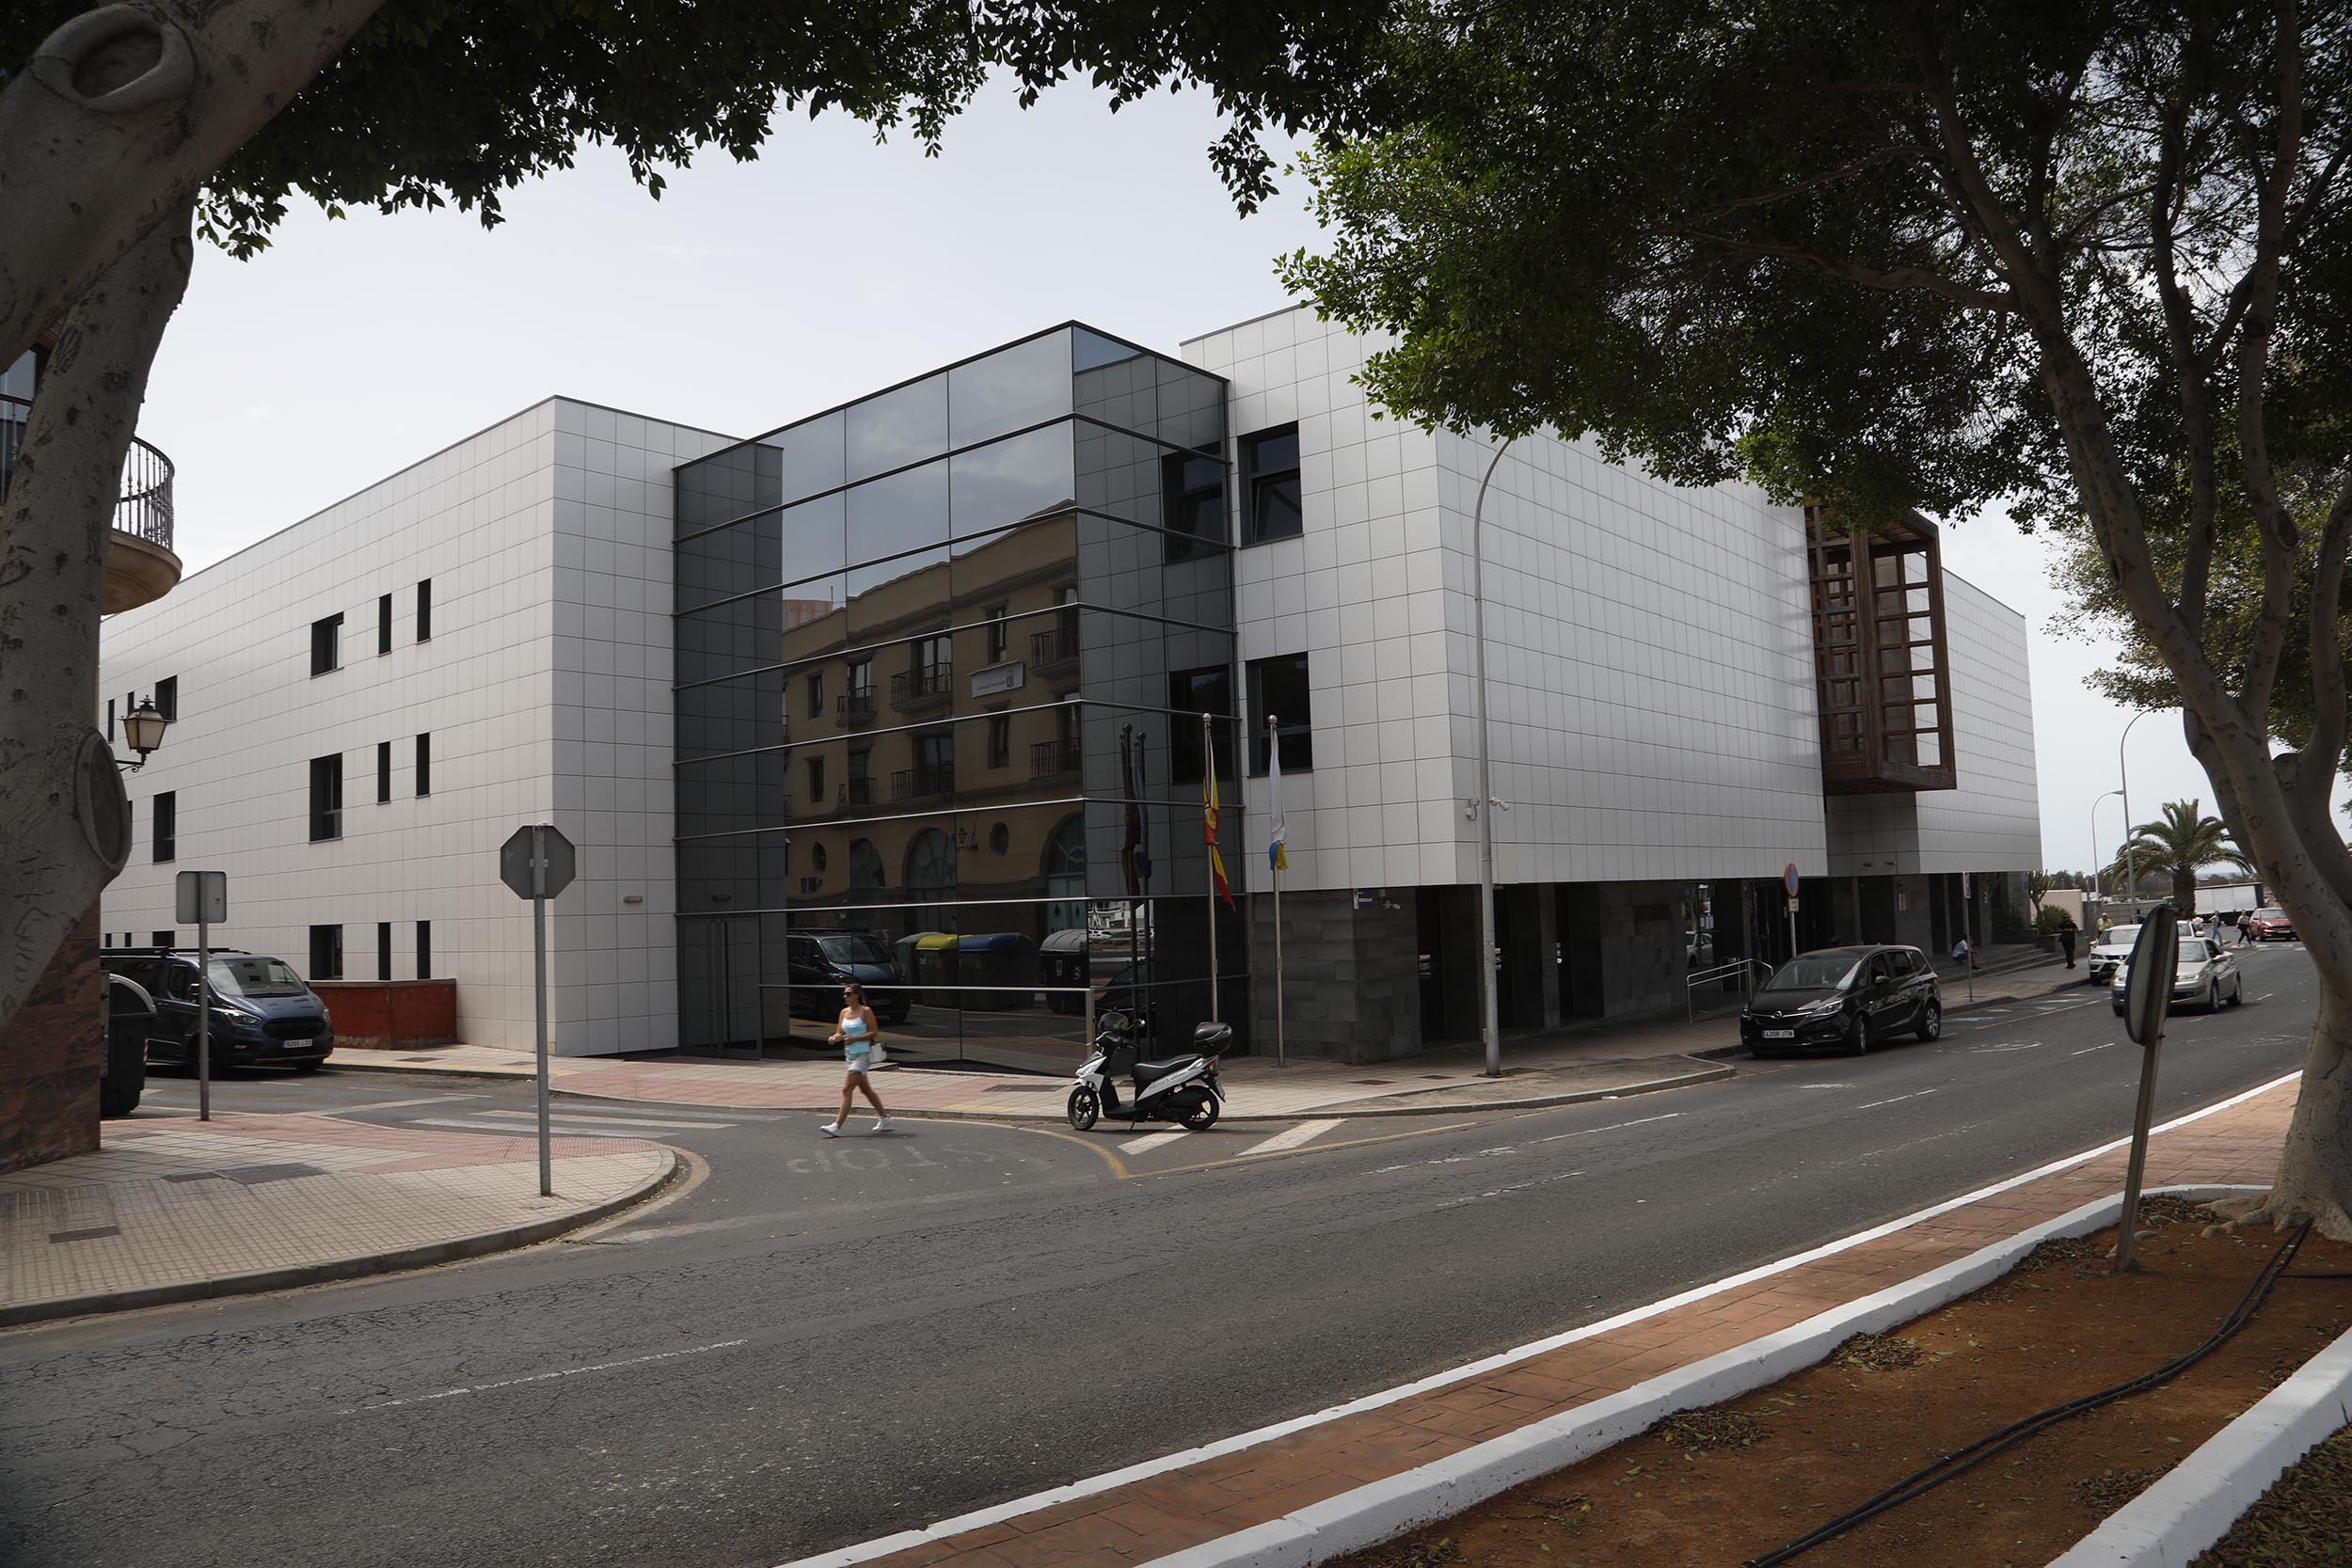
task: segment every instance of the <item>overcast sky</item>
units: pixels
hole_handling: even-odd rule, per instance
[[[721,155],[674,176],[659,203],[633,184],[618,159],[588,151],[578,168],[514,193],[498,230],[453,213],[342,219],[297,209],[262,259],[240,264],[201,246],[194,280],[159,358],[139,430],[177,462],[178,546],[193,571],[555,392],[736,434],[750,435],[1073,316],[1160,348],[1283,304],[1272,260],[1316,238],[1297,181],[1257,217],[1238,219],[1203,155],[1216,124],[1202,95],[1162,95],[1110,116],[1088,91],[1068,89],[1024,115],[1007,91],[992,92],[950,128],[943,157],[927,160],[911,139],[880,146],[854,121],[786,119],[760,162],[738,166]],[[2128,716],[2084,687],[2106,651],[2055,632],[2064,601],[2047,581],[2044,546],[1994,517],[1949,530],[1946,563],[2029,618],[2045,865],[2085,869],[2091,858],[2091,801],[2118,784],[2118,741]],[[2143,821],[2165,800],[2210,793],[2182,740],[2177,713],[2141,721],[2130,738],[2131,804]],[[2101,843],[2121,842],[2121,802],[2099,806]]]

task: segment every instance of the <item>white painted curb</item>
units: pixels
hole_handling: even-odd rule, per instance
[[[846,1568],[1247,1449],[1310,1428],[1410,1399],[1651,1318],[1739,1286],[1788,1272],[2125,1148],[2127,1138],[2107,1142],[1880,1225],[1617,1315],[1320,1411],[914,1528],[793,1560],[783,1568]],[[1463,1493],[1451,1469],[1472,1456],[1516,1444],[1534,1427],[1456,1454],[1448,1461],[1327,1500],[1275,1522],[1158,1560],[1185,1568],[1208,1568],[1211,1564],[1302,1563],[1358,1548],[1412,1527],[1408,1523],[1350,1544],[1292,1555],[1253,1554],[1264,1531],[1289,1540],[1298,1521],[1315,1520],[1350,1499],[1444,1470],[1451,1500],[1414,1519],[1415,1524],[1465,1509],[1493,1492]],[[1953,1270],[1966,1270],[1987,1255],[2029,1248],[2050,1235],[2088,1233],[2106,1220],[2074,1224],[2087,1212],[2120,1210],[2120,1197],[2097,1203],[1897,1289],[1915,1289]],[[1820,1318],[1570,1413],[1577,1418],[1613,1419],[1617,1404],[1662,1383],[1758,1354],[1824,1319]],[[2298,1071],[2255,1086],[2160,1124],[2151,1133],[2166,1134],[2298,1080]],[[1978,1287],[2010,1266],[2003,1261],[1950,1293],[1883,1319],[1898,1323]],[[1661,1408],[1658,1415],[1730,1397],[1743,1389],[1726,1386],[1722,1393],[1682,1398]],[[1812,1363],[1860,1326],[1838,1332],[1812,1356],[1791,1363],[1788,1371]],[[1493,1490],[1572,1462],[1580,1455],[1541,1464]],[[2167,1190],[2213,1196],[2258,1189],[2207,1187]],[[1596,1449],[1642,1430],[1658,1417],[1632,1423]],[[1839,1310],[1849,1314],[1881,1299],[1876,1295]],[[1786,1372],[1774,1370],[1745,1388],[1776,1380]],[[1216,1555],[1228,1547],[1246,1548],[1230,1557]]]
[[[1882,1332],[1992,1283],[2044,1240],[2086,1234],[2114,1221],[2122,1204],[2119,1195],[2096,1201],[1908,1281],[1817,1315],[1803,1323],[1420,1467],[1360,1487],[1242,1532],[1156,1560],[1165,1568],[1306,1568],[1450,1516],[1522,1483],[1580,1461],[1645,1431],[1667,1415],[1736,1398],[1818,1364],[1852,1334]],[[2216,1186],[2151,1189],[2205,1200],[2261,1189]]]
[[[2185,1458],[2182,1463],[2053,1562],[2050,1568],[2183,1568],[2220,1539],[2286,1469],[2339,1429],[2352,1424],[2352,1333],[2347,1333],[2304,1365],[2297,1372]]]

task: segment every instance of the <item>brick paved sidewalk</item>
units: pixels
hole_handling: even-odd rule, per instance
[[[1727,1016],[1613,1025],[1583,1025],[1540,1036],[1505,1038],[1503,1079],[1485,1077],[1483,1052],[1475,1045],[1441,1047],[1409,1058],[1362,1066],[1298,1059],[1279,1068],[1266,1055],[1235,1056],[1225,1063],[1228,1120],[1269,1120],[1306,1117],[1460,1113],[1636,1093],[1731,1075],[1715,1059],[1737,1049],[1737,1028]],[[832,1059],[717,1060],[684,1058],[557,1057],[551,1069],[557,1092],[665,1104],[831,1111],[838,1106],[843,1069]],[[983,1119],[1059,1121],[1067,1082],[1052,1076],[913,1069],[881,1076],[877,1085],[894,1112]],[[499,1077],[529,1077],[534,1067],[527,1052],[457,1045],[400,1051],[339,1051],[337,1068]],[[2081,974],[2053,962],[1978,979],[1979,1009],[2057,995],[2080,983]],[[1947,981],[1947,1013],[1960,1011],[1964,993]]]
[[[1148,1561],[1223,1538],[1631,1388],[1652,1377],[1752,1343],[1822,1312],[1918,1276],[2120,1190],[2125,1155],[2117,1151],[1975,1201],[1883,1236],[1500,1366],[1496,1357],[1467,1376],[1188,1465],[1131,1478],[1095,1493],[1052,1501],[946,1535],[896,1537],[804,1560],[803,1568],[1107,1568]],[[2153,1139],[2147,1174],[2150,1184],[2265,1184],[2296,1093],[2291,1082]]]
[[[103,1123],[102,1150],[0,1176],[0,1324],[197,1297],[279,1288],[432,1262],[524,1244],[576,1227],[649,1192],[670,1174],[675,1158],[668,1149],[639,1140],[557,1137],[552,1143],[555,1197],[539,1196],[535,1140],[381,1127],[318,1117],[225,1115],[212,1120],[148,1116]]]

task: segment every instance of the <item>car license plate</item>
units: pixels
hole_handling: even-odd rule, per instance
[[[1767,1029],[1762,1032],[1762,1037],[1769,1039],[1790,1039],[1794,1037],[1796,1032],[1792,1029]]]

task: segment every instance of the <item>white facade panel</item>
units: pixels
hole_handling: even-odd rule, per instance
[[[1496,818],[1498,879],[1505,883],[1774,877],[1792,859],[1808,877],[1827,870],[1803,517],[1740,484],[1690,492],[1600,460],[1587,446],[1538,436],[1517,441],[1494,471],[1483,516],[1494,793],[1513,806]],[[1376,418],[1352,379],[1373,343],[1298,309],[1187,343],[1188,358],[1232,380],[1234,436],[1297,420],[1305,522],[1301,536],[1235,552],[1240,658],[1309,653],[1315,771],[1285,783],[1292,887],[1330,888],[1472,882],[1477,877],[1475,683],[1470,537],[1476,496],[1494,447]],[[1246,842],[1262,847],[1267,826],[1264,781],[1249,782]]]
[[[101,687],[119,707],[176,677],[180,718],[144,771],[127,776],[136,826],[132,863],[103,895],[100,927],[118,942],[172,930],[173,873],[187,867],[229,872],[231,918],[216,943],[280,954],[307,973],[312,925],[342,926],[345,978],[375,979],[378,922],[392,924],[391,978],[417,976],[417,922],[430,921],[432,974],[457,980],[460,1036],[475,1043],[527,1048],[532,1028],[530,909],[496,879],[496,848],[517,824],[551,819],[581,847],[584,876],[551,910],[551,1004],[559,1051],[576,1053],[657,1047],[676,1039],[670,845],[670,466],[729,438],[553,399],[456,444],[186,579],[167,598],[105,624]],[[344,759],[342,836],[310,840],[309,764],[330,753]],[[342,666],[310,675],[311,624],[341,612]],[[153,797],[168,790],[177,800],[176,858],[153,862]],[[432,639],[416,641],[417,582],[432,581]],[[415,792],[415,737],[431,736],[431,793]],[[377,747],[392,745],[390,800],[377,801]],[[393,599],[391,651],[378,655],[378,600]]]

